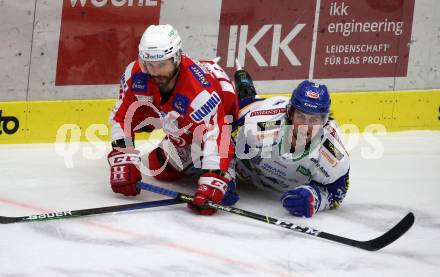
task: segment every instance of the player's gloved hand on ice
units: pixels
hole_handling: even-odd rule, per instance
[[[286,192],[281,196],[280,200],[284,208],[288,210],[292,215],[300,217],[305,217],[309,218],[313,216],[318,210],[320,205],[320,196],[318,192],[314,187],[307,185],[303,185],[291,190]]]
[[[139,155],[139,151],[131,147],[132,148],[115,148],[109,153],[107,158],[111,168],[110,177],[110,181],[112,190],[116,193],[120,193],[126,196],[134,196],[140,193],[140,189],[136,188],[136,183],[142,179],[141,174],[139,170],[139,166],[141,161]]]
[[[204,207],[207,202],[210,201],[217,203],[221,203],[225,196],[225,194],[228,188],[228,183],[230,180],[216,173],[210,172],[201,175],[198,182],[198,186],[192,203],[188,203],[188,207],[195,212],[199,214],[205,215],[209,215],[213,214],[217,211],[216,209]]]
[[[236,183],[234,179],[232,179],[232,180],[228,182],[228,187],[225,193],[224,198],[221,203],[223,205],[227,206],[231,206],[235,204],[239,199],[239,196],[237,192],[236,191]]]

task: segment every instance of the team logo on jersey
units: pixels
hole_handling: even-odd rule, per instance
[[[221,101],[221,100],[217,93],[213,92],[208,99],[202,106],[198,108],[196,107],[198,100],[203,99],[210,94],[206,91],[202,91],[193,101],[193,104],[191,104],[194,110],[190,115],[193,120],[198,123],[207,118],[212,114],[216,112],[218,106]]]
[[[209,82],[204,73],[200,67],[194,64],[190,66],[189,67],[189,68],[192,73],[202,86],[202,87],[206,88],[211,86],[210,82]]]
[[[172,106],[177,112],[183,115],[186,114],[188,108],[189,100],[188,98],[178,93],[177,93],[173,100]]]
[[[255,111],[250,114],[250,117],[264,115],[273,115],[286,112],[286,108],[277,108],[275,109],[263,110]]]
[[[132,77],[132,83],[131,87],[133,92],[145,92],[147,89],[147,82],[148,78],[147,74],[141,73],[137,73],[139,74],[134,74]]]
[[[310,90],[306,92],[307,97],[311,98],[312,99],[319,99],[319,93],[318,93]]]

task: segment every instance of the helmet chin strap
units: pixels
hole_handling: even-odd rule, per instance
[[[180,49],[176,54],[176,56],[174,58],[174,63],[177,68],[179,68],[179,67],[181,60],[182,50]]]

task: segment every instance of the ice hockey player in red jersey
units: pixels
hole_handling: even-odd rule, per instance
[[[162,181],[176,180],[198,168],[201,174],[198,180],[198,186],[192,203],[188,205],[193,211],[202,214],[212,214],[216,210],[201,208],[208,201],[232,205],[239,199],[235,192],[234,146],[231,142],[229,123],[236,119],[238,112],[238,100],[231,82],[219,65],[214,62],[198,62],[185,55],[182,51],[182,42],[177,30],[170,25],[151,25],[145,31],[139,43],[139,58],[128,65],[121,78],[119,98],[110,115],[112,150],[107,156],[111,169],[110,180],[112,191],[128,196],[134,196],[140,193],[135,184],[142,179],[141,171],[142,167],[139,151],[134,148],[135,132],[150,132],[155,129],[163,128],[165,137],[157,148],[150,152],[146,158],[149,174]]]

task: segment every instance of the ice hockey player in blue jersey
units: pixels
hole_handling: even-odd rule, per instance
[[[319,211],[336,208],[340,205],[346,194],[349,184],[349,156],[340,138],[340,131],[335,121],[329,117],[331,100],[326,86],[308,81],[303,81],[294,89],[291,97],[273,97],[265,99],[255,98],[256,94],[249,74],[241,68],[235,75],[235,81],[240,101],[240,110],[239,119],[235,122],[233,134],[236,146],[237,168],[237,174],[242,181],[255,185],[261,188],[279,193],[282,206],[294,216],[305,217],[311,217]]]

